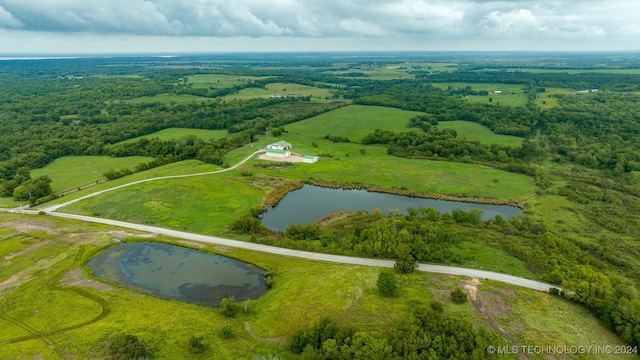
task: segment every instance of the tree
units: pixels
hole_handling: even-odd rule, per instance
[[[397,273],[404,274],[412,273],[416,268],[418,264],[414,257],[409,254],[400,254],[397,259],[395,263],[394,268]]]
[[[387,270],[381,270],[378,277],[377,284],[378,289],[382,296],[387,297],[391,297],[396,293],[397,287],[397,281],[394,274]]]
[[[205,348],[203,341],[204,338],[201,336],[194,335],[190,338],[189,343],[189,351],[193,354],[198,354],[203,352]]]
[[[150,354],[143,343],[140,342],[136,335],[122,333],[117,335],[112,340],[108,352],[114,359],[121,360],[127,360],[148,358]]]
[[[466,302],[467,300],[467,294],[464,292],[458,287],[457,287],[450,293],[450,297],[451,301],[457,304],[462,304]]]

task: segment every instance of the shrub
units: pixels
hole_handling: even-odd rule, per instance
[[[393,273],[385,269],[386,270],[381,270],[378,277],[377,284],[378,289],[382,296],[387,297],[391,297],[396,293],[397,287],[397,281]]]
[[[467,294],[460,289],[461,288],[456,287],[450,294],[450,298],[453,303],[458,304],[462,304],[466,302],[467,300]]]
[[[204,338],[201,336],[194,335],[190,338],[189,343],[189,351],[193,354],[198,354],[203,352],[205,348],[203,341]]]
[[[239,305],[235,303],[233,299],[231,298],[223,298],[220,304],[220,308],[222,315],[223,315],[230,318],[236,315],[239,311]]]
[[[222,338],[226,339],[230,339],[234,337],[235,336],[235,332],[232,325],[228,324],[225,324],[221,329],[221,334]]]
[[[137,359],[149,357],[149,353],[144,344],[140,342],[138,338],[134,335],[121,333],[117,335],[112,339],[108,352],[114,359],[121,360]]]

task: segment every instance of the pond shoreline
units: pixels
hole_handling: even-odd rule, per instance
[[[488,205],[504,205],[516,207],[523,210],[528,200],[534,197],[535,195],[523,200],[504,200],[473,197],[461,197],[450,195],[426,193],[413,191],[406,189],[390,188],[392,189],[372,185],[345,183],[312,179],[307,180],[291,182],[271,191],[267,196],[263,202],[265,207],[275,207],[290,192],[300,189],[306,184],[332,189],[355,190],[365,190],[369,192],[406,196],[414,198],[419,198],[469,203]]]

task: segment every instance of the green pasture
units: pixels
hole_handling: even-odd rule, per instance
[[[540,108],[546,109],[554,107],[558,105],[558,101],[555,95],[575,94],[573,90],[562,88],[545,88],[545,92],[537,93],[536,103]]]
[[[204,233],[223,234],[227,226],[244,214],[252,207],[259,204],[263,191],[241,181],[218,175],[207,175],[199,177],[161,180],[131,186],[78,202],[64,209],[67,212],[89,214],[96,216],[162,226]]]
[[[241,85],[261,79],[264,79],[268,77],[262,77],[238,75],[212,74],[199,74],[195,75],[191,75],[187,77],[187,84],[197,88],[211,88],[216,89],[229,88],[237,85]]]
[[[456,130],[458,138],[465,138],[470,141],[477,141],[489,145],[493,144],[516,147],[520,147],[524,139],[521,137],[496,134],[488,128],[480,124],[466,121],[445,121],[439,122],[438,127],[439,130],[446,129]]]
[[[32,170],[31,175],[33,179],[44,175],[49,176],[52,180],[52,185],[54,192],[60,192],[96,182],[105,178],[102,174],[111,169],[132,168],[141,163],[146,163],[154,159],[153,158],[134,156],[130,157],[116,158],[104,156],[67,156],[55,160],[43,168]]]
[[[526,92],[526,86],[522,84],[505,84],[483,83],[468,83],[455,82],[451,83],[432,83],[432,86],[447,89],[450,85],[454,88],[463,88],[470,86],[473,91],[488,91],[489,95],[485,96],[477,95],[463,96],[461,99],[472,102],[498,105],[496,104],[511,106],[525,106],[528,99]],[[498,94],[494,93],[496,91],[502,91]]]
[[[165,103],[168,104],[188,103],[208,101],[212,101],[211,98],[196,96],[187,94],[183,94],[179,95],[169,93],[165,93],[152,96],[145,96],[127,100],[127,102],[135,104]]]
[[[492,330],[486,319],[469,304],[455,305],[448,301],[448,291],[464,284],[464,278],[445,275],[420,273],[398,276],[399,286],[398,297],[386,298],[379,295],[376,286],[378,268],[310,261],[165,238],[158,240],[195,247],[211,252],[219,253],[252,263],[275,273],[275,286],[261,298],[248,302],[248,311],[233,318],[223,317],[217,309],[157,298],[111,284],[111,289],[97,289],[89,286],[90,274],[83,267],[84,262],[110,244],[117,228],[48,217],[0,214],[0,253],[7,253],[5,240],[16,238],[31,238],[36,227],[48,233],[51,241],[64,244],[47,252],[36,252],[32,244],[22,248],[10,261],[3,262],[2,269],[6,274],[17,274],[16,280],[21,286],[0,284],[0,324],[3,330],[0,334],[1,352],[4,358],[104,358],[110,339],[122,332],[136,335],[153,353],[155,359],[198,358],[216,359],[295,358],[284,347],[296,329],[307,328],[323,316],[331,316],[343,325],[350,324],[359,329],[378,334],[388,331],[394,320],[410,311],[414,304],[436,300],[443,303],[445,313],[470,319],[479,327]],[[481,281],[480,294],[493,319],[499,322],[520,345],[556,345],[560,338],[568,345],[621,345],[619,341],[582,307],[544,293],[509,287],[493,281]],[[202,336],[206,345],[205,353],[195,357],[188,352],[188,342],[192,335]],[[63,286],[60,281],[73,270],[82,277],[77,286]],[[20,273],[15,266],[24,257],[29,257],[39,266]],[[222,339],[220,331],[225,324],[231,326],[236,334],[232,339]],[[7,341],[29,335],[43,336],[38,339],[8,343]],[[105,307],[108,314],[99,318]],[[602,357],[586,356],[591,360]]]
[[[318,88],[310,86],[291,83],[272,83],[266,85],[266,89],[252,88],[243,89],[236,93],[224,96],[222,99],[227,100],[243,100],[255,98],[268,98],[272,96],[290,97],[291,96],[310,96],[312,101],[317,102],[333,101],[331,98],[333,94],[330,89]]]
[[[135,181],[165,176],[193,174],[215,171],[221,168],[214,165],[204,163],[197,160],[186,160],[179,162],[169,164],[137,173],[117,179],[98,184],[87,188],[64,196],[46,204],[44,206],[65,202],[98,191],[107,189]]]
[[[144,138],[148,139],[157,138],[164,141],[184,138],[190,136],[195,136],[204,140],[207,141],[220,139],[228,135],[227,130],[212,130],[200,129],[178,128],[168,128],[146,135],[137,137],[123,141],[117,144],[135,142]]]
[[[422,115],[425,113],[375,106],[349,105],[308,119],[284,126],[289,133],[285,135],[295,135],[301,138],[316,138],[328,135],[336,135],[347,137],[352,141],[360,142],[366,135],[374,132],[376,129],[391,130],[396,132],[417,131],[422,131],[418,129],[408,129],[407,125],[410,119],[418,115]]]
[[[22,205],[22,203],[14,201],[13,198],[9,197],[0,197],[0,208],[10,208]]]

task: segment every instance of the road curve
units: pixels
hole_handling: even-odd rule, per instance
[[[160,180],[192,177],[215,174],[230,171],[240,166],[251,159],[254,156],[260,153],[266,152],[266,150],[262,149],[256,151],[237,164],[231,167],[219,170],[207,172],[190,174],[165,176],[145,179],[128,183],[92,193],[66,202],[52,205],[39,210],[48,213],[53,212],[61,208],[76,202],[112,191],[130,186],[148,182]]]
[[[114,190],[151,181],[189,177],[214,174],[232,170],[243,164],[257,154],[264,152],[266,150],[258,150],[237,164],[229,168],[210,172],[159,177],[141,180],[98,191],[76,199],[43,208],[38,211],[28,210],[23,207],[3,211],[28,214],[34,214],[45,211],[48,215],[94,223],[98,223],[169,236],[177,238],[256,251],[279,255],[305,259],[337,263],[381,267],[392,268],[396,262],[392,260],[386,260],[344,256],[310,252],[277,247],[187,232],[140,224],[102,218],[56,212],[56,210],[73,203]],[[494,280],[508,284],[546,292],[555,287],[545,283],[510,275],[490,271],[430,264],[418,264],[417,271],[464,276],[481,279]]]

